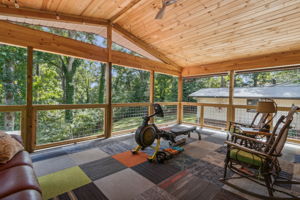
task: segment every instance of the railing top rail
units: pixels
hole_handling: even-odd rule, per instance
[[[177,105],[180,103],[178,102],[154,102],[159,104],[162,105]]]
[[[107,108],[108,106],[108,104],[59,104],[57,105],[33,105],[33,109],[36,110],[53,110],[76,109],[80,109],[97,108]]]
[[[182,105],[185,106],[197,106],[214,107],[230,107],[230,105],[228,104],[218,104],[206,103],[190,102],[182,102]],[[256,109],[256,106],[250,105],[232,105],[233,108],[250,109]],[[278,109],[278,111],[288,111],[292,108],[290,107],[284,107],[280,106],[276,109]],[[300,112],[300,111],[298,111],[296,112]]]
[[[182,105],[185,106],[200,106],[215,107],[230,107],[230,105],[228,104],[218,104],[206,103],[190,102],[182,102]]]
[[[26,105],[0,105],[0,112],[4,112],[15,111],[22,111],[26,110]]]
[[[142,103],[114,103],[113,102],[112,107],[136,107],[149,106],[152,104],[148,102],[144,102]]]
[[[114,103],[113,102],[112,107],[132,107],[145,106],[149,106],[152,104],[149,102],[142,102],[140,103]],[[161,105],[177,105],[180,103],[176,102],[154,102],[157,103]]]

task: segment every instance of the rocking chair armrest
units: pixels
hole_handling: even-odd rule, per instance
[[[237,134],[232,134],[232,136],[242,139],[258,143],[267,145],[269,143],[260,140],[254,139],[256,138],[248,137],[243,135]]]
[[[238,125],[248,127],[252,126],[250,125],[252,124],[239,123],[240,122],[229,121],[230,125]]]
[[[243,130],[242,132],[244,133],[242,134],[255,135],[270,136],[273,134],[269,132],[257,131],[252,130],[254,131],[250,130],[252,131]]]
[[[225,142],[228,146],[232,146],[238,149],[245,151],[249,153],[256,154],[256,155],[265,157],[270,159],[273,157],[265,153],[252,149],[246,147],[232,142],[226,141]]]

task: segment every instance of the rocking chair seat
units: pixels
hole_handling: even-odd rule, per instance
[[[256,155],[242,150],[237,149],[234,149],[230,150],[230,158],[241,162],[244,163],[251,164],[249,165],[260,167],[263,165],[265,160],[262,158]]]

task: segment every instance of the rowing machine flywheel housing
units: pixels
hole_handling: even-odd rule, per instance
[[[151,125],[146,125],[148,126],[142,126],[138,128],[135,134],[135,139],[138,145],[142,146],[142,148],[145,148],[151,146],[156,138],[156,132],[155,128]]]

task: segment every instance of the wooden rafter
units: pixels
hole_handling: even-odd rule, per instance
[[[293,65],[300,64],[300,50],[292,50],[292,51],[276,53],[265,55],[238,59],[215,63],[208,64],[183,68],[182,74],[184,77],[191,76],[220,73],[227,72],[233,70],[238,71],[264,68],[288,65]]]
[[[108,62],[108,56],[107,49],[99,47],[95,45],[90,44],[67,38],[59,36],[49,33],[14,24],[0,20],[0,43],[3,43],[18,46],[26,47],[30,46],[37,50],[69,56],[92,60],[103,62]],[[135,56],[121,52],[111,50],[112,63],[124,66],[131,67],[139,69],[148,70],[153,70],[159,72],[168,74],[177,75],[177,76],[181,74],[181,70],[178,69],[171,65]]]
[[[116,21],[123,15],[131,9],[138,3],[142,0],[134,0],[131,2],[126,6],[119,12],[112,17],[110,19],[111,22],[115,22]]]
[[[100,25],[105,26],[108,24],[108,20],[95,18],[85,17],[73,15],[69,15],[60,13],[53,12],[41,11],[33,9],[16,8],[5,6],[0,4],[0,14],[4,16],[12,16],[17,17],[28,18],[44,20],[60,22],[64,22],[68,23],[79,24],[96,25],[98,26]]]
[[[137,37],[130,32],[126,30],[119,25],[117,24],[113,24],[113,26],[114,30],[121,34],[124,37],[135,44],[149,53],[159,59],[168,64],[175,66],[179,69],[181,69],[181,67],[177,64],[171,60],[162,53],[158,51],[153,47]]]

